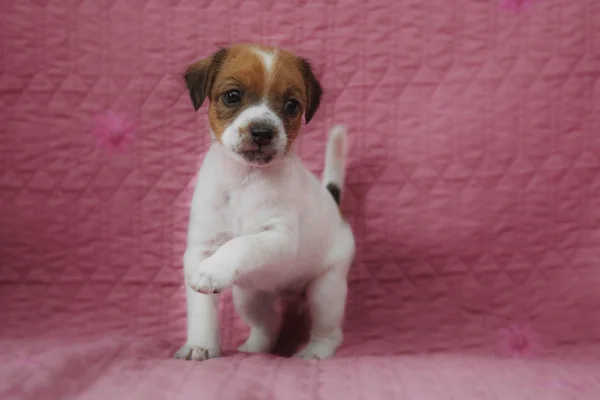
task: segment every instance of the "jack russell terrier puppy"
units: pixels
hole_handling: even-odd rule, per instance
[[[355,254],[355,243],[351,227],[342,217],[338,207],[345,174],[346,152],[346,133],[340,126],[332,129],[326,151],[324,175],[320,182],[290,149],[302,126],[302,117],[309,123],[319,106],[322,89],[307,61],[281,49],[255,45],[236,45],[216,53],[190,66],[184,76],[195,111],[199,109],[205,100],[209,100],[208,118],[213,141],[199,172],[191,206],[187,245],[183,260],[187,295],[187,342],[174,356],[181,359],[202,360],[219,356],[221,351],[217,293],[231,285],[236,310],[250,327],[249,337],[239,350],[246,352],[270,352],[276,341],[281,327],[281,316],[276,307],[277,297],[292,290],[305,292],[312,323],[308,345],[296,355],[304,359],[325,359],[334,355],[343,338],[342,326],[347,290],[347,274]]]

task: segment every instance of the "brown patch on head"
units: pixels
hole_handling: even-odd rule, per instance
[[[210,98],[211,102],[209,109],[209,123],[218,140],[224,131],[245,108],[259,104],[264,95],[266,84],[267,72],[261,59],[249,46],[239,45],[230,48],[216,78]],[[225,104],[223,97],[230,91],[239,91],[241,100],[236,106],[232,107]]]
[[[288,140],[287,150],[296,138],[302,125],[301,117],[303,113],[307,123],[311,120],[319,105],[322,92],[321,87],[308,62],[286,51],[267,46],[249,45],[236,45],[225,50],[221,50],[210,57],[193,64],[186,73],[185,78],[196,111],[207,97],[210,103],[208,114],[210,127],[218,140],[226,129],[242,111],[265,100],[274,113],[278,115],[284,126]],[[235,105],[227,104],[226,95],[236,97]]]
[[[287,150],[297,137],[302,124],[301,117],[304,113],[307,124],[311,119],[319,105],[321,94],[321,86],[313,74],[310,65],[304,60],[287,51],[279,50],[271,71],[267,96],[270,106],[279,116],[283,122],[288,140]],[[294,109],[294,103],[297,103],[297,113],[288,112]]]

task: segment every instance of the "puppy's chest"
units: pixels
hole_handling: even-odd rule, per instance
[[[258,185],[242,185],[229,188],[223,189],[220,203],[216,211],[221,214],[224,225],[231,232],[233,236],[255,233],[261,231],[268,222],[267,219],[269,215],[275,213],[276,205],[272,195],[270,197],[267,189],[258,187]]]

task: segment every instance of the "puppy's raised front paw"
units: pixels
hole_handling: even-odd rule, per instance
[[[187,280],[188,285],[194,290],[200,293],[207,294],[214,294],[218,293],[225,288],[225,285],[213,276],[209,274],[198,271],[194,274],[188,277]]]
[[[220,354],[220,347],[214,347],[206,348],[194,345],[186,344],[179,349],[174,355],[174,358],[179,359],[201,361],[209,359],[218,357]]]
[[[232,285],[233,281],[233,278],[226,267],[217,264],[209,258],[201,263],[196,270],[186,274],[186,280],[188,285],[195,291],[205,294],[215,294]]]

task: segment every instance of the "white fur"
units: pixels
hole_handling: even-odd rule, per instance
[[[325,188],[327,181],[321,182],[305,168],[293,151],[263,167],[253,167],[234,155],[235,139],[232,135],[210,149],[200,170],[192,203],[188,234],[188,243],[184,258],[184,268],[187,286],[188,322],[187,343],[176,353],[176,357],[199,360],[218,356],[220,352],[220,335],[217,314],[217,291],[233,286],[234,306],[251,328],[250,335],[240,350],[250,352],[267,352],[272,349],[280,329],[280,319],[275,309],[275,302],[278,295],[287,289],[306,286],[312,327],[309,343],[297,356],[307,359],[324,359],[332,356],[342,341],[342,324],[347,288],[347,273],[355,253],[355,242],[349,224],[343,220],[331,195]],[[345,133],[339,130],[333,130],[327,155],[336,159],[327,159],[325,176],[334,178],[337,185],[342,185],[345,153],[335,152],[335,148],[345,148]],[[238,117],[244,120],[269,113],[261,106],[245,111]]]
[[[246,126],[253,121],[259,120],[271,123],[276,129],[276,134],[271,144],[275,149],[277,153],[277,157],[282,157],[285,151],[287,139],[284,126],[280,118],[270,109],[264,101],[258,105],[249,107],[240,113],[236,118],[224,131],[221,137],[221,143],[230,150],[232,151],[234,156],[239,157],[235,152],[243,147],[246,142],[251,142],[250,138],[240,134],[240,129]]]
[[[345,172],[346,162],[347,146],[346,133],[344,127],[340,126],[335,126],[331,130],[326,152],[325,167],[323,173],[323,181],[325,184],[330,183],[335,183],[341,190],[345,180]]]
[[[267,52],[257,48],[252,48],[253,52],[260,57],[266,70],[268,76],[271,72],[272,72],[276,57],[276,52]]]

